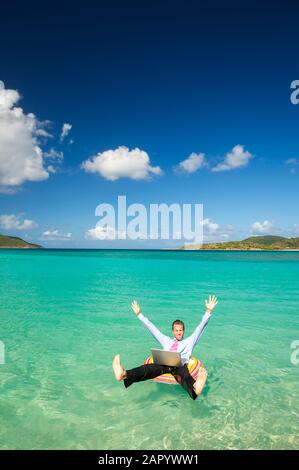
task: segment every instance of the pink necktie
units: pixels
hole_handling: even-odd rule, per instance
[[[170,348],[170,351],[177,351],[178,344],[178,340],[176,339],[175,339],[172,344]]]

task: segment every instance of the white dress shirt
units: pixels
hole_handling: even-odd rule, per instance
[[[194,331],[192,335],[185,339],[178,341],[177,346],[177,351],[181,353],[182,364],[187,364],[190,357],[191,357],[192,351],[198,342],[211,316],[211,315],[207,310],[203,316],[201,321]],[[173,342],[175,338],[171,338],[168,336],[161,333],[159,329],[146,317],[141,313],[138,316],[138,317],[145,327],[149,330],[156,340],[160,343],[164,350],[169,351]]]

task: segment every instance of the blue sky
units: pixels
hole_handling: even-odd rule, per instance
[[[206,241],[224,241],[271,233],[286,236],[299,236],[298,200],[299,148],[298,136],[299,107],[290,102],[291,82],[299,78],[298,45],[298,6],[289,1],[259,2],[197,2],[157,1],[145,2],[129,1],[87,2],[44,2],[41,9],[39,2],[16,2],[2,7],[0,77],[4,84],[0,90],[0,130],[0,233],[20,236],[48,247],[137,247],[180,246],[182,242],[120,241],[93,240],[86,234],[96,225],[95,208],[100,203],[117,204],[117,195],[126,195],[128,204],[133,203],[202,203],[204,207],[204,233]],[[72,125],[62,140],[61,135],[63,123]],[[86,171],[81,164],[87,160],[94,172]],[[147,153],[149,160],[142,166],[142,151]],[[132,150],[138,148],[134,162],[131,166]],[[135,164],[141,166],[141,173],[135,173]],[[127,153],[119,151],[119,147],[127,147]],[[22,107],[22,115],[14,110]]]

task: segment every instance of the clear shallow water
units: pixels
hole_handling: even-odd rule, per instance
[[[0,447],[4,449],[148,449],[275,448],[294,449],[299,447],[299,366],[292,365],[290,343],[299,338],[299,252],[272,253],[262,252],[88,251],[18,251],[0,250],[0,339],[5,343],[6,363],[0,366]],[[204,311],[204,300],[209,293],[218,295],[219,302],[199,344],[194,351],[210,372],[202,397],[193,402],[181,387],[146,382],[135,384],[127,390],[114,380],[111,363],[114,353],[120,353],[125,367],[130,368],[141,364],[152,347],[158,345],[131,311],[130,302],[134,297],[140,302],[143,312],[164,332],[169,334],[172,320],[179,318],[185,321],[187,335],[192,333]]]

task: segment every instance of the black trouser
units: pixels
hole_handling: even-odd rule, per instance
[[[187,365],[179,367],[169,366],[154,364],[146,364],[141,366],[127,371],[127,378],[124,379],[124,384],[126,388],[133,384],[133,383],[155,378],[163,374],[168,373],[172,374],[178,383],[180,383],[182,386],[188,393],[194,401],[197,397],[197,396],[193,388],[195,381],[189,372]]]

